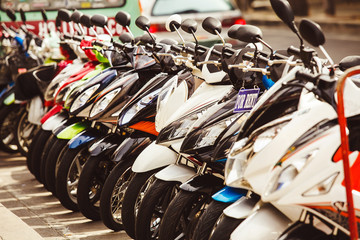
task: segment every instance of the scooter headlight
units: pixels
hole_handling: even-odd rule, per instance
[[[210,104],[206,106],[181,118],[171,123],[167,126],[162,129],[159,134],[157,138],[156,143],[161,143],[178,139],[185,137],[185,136],[192,127],[195,122],[214,104]]]
[[[244,177],[244,173],[247,166],[248,156],[251,152],[252,151],[251,146],[249,149],[249,147],[245,149],[244,147],[248,141],[248,138],[244,138],[234,143],[231,149],[226,162],[225,169],[225,181],[227,186],[239,188],[240,186],[244,187],[248,186],[250,188],[249,184],[246,181]]]
[[[282,129],[288,122],[289,121],[286,121],[271,127],[262,132],[258,135],[253,138],[254,140],[253,149],[254,153],[260,152],[263,149],[277,136]],[[256,131],[255,133],[252,135],[256,135]],[[249,137],[252,138],[253,136]]]
[[[158,95],[160,93],[161,89],[158,89],[154,91],[145,96],[139,101],[133,104],[126,112],[122,117],[121,120],[121,125],[125,125],[126,124],[141,110],[154,101],[157,101]]]
[[[112,101],[115,97],[121,90],[121,88],[116,88],[118,89],[115,89],[106,94],[96,101],[90,113],[90,117],[93,117],[106,109],[106,108]]]
[[[73,112],[84,106],[86,103],[98,88],[99,88],[100,84],[97,84],[89,88],[79,95],[73,102],[70,108],[70,112]]]
[[[223,120],[205,128],[200,132],[194,146],[193,145],[193,149],[199,149],[205,147],[214,145],[214,144],[216,140],[223,131],[235,120],[236,120],[241,113],[237,113]]]
[[[294,146],[288,150],[284,157],[276,164],[273,170],[269,181],[265,189],[264,196],[267,197],[272,194],[279,191],[289,185],[304,168],[307,164],[309,162],[313,159],[319,150],[318,148],[312,150],[312,151],[304,153],[304,155],[300,155],[293,158],[287,165],[283,166],[283,162],[292,156],[293,156],[293,152],[297,150]]]

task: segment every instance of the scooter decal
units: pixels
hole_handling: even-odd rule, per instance
[[[14,103],[15,101],[15,93],[12,93],[4,99],[4,104],[6,105],[10,105]]]
[[[74,124],[73,124],[66,128],[57,135],[57,138],[60,139],[71,139],[76,136],[76,135],[90,126],[90,124],[86,122],[78,122]]]

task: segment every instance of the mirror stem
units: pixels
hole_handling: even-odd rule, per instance
[[[197,47],[198,45],[198,41],[196,36],[195,35],[194,31],[191,31],[191,33],[195,41],[196,45]]]
[[[104,28],[108,33],[112,39],[113,36],[111,32],[105,24]]]
[[[99,39],[98,35],[94,29],[93,27],[90,27],[91,32],[95,35],[97,39]]]
[[[271,56],[273,56],[274,52],[271,46],[262,39],[258,37],[256,37],[256,41],[257,40],[267,47],[271,52]],[[255,46],[257,45],[255,44],[254,44]]]
[[[335,68],[334,63],[332,59],[328,54],[327,52],[322,45],[319,45],[319,47],[322,52],[328,60],[330,64],[332,69],[331,74],[332,76],[334,73]]]
[[[174,28],[176,32],[180,38],[182,42],[183,46],[185,46],[185,42],[182,36],[176,27],[173,25]]]
[[[215,28],[215,32],[221,40],[224,47],[225,47],[226,43],[224,39],[216,29]]]
[[[85,35],[85,31],[81,24],[77,23],[77,26],[81,33],[80,33],[83,37]]]
[[[130,26],[126,26],[127,31],[128,31],[132,38],[133,40],[134,38],[134,36],[129,27]]]

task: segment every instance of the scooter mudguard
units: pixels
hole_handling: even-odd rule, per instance
[[[51,131],[56,128],[60,126],[62,123],[68,119],[68,117],[67,113],[63,112],[64,113],[60,112],[48,118],[41,126],[43,130],[47,131]]]
[[[206,193],[205,194],[211,195],[218,191],[219,190],[224,187],[224,180],[211,174],[206,174],[202,175],[197,175],[184,183],[179,188],[185,191],[194,192]]]
[[[65,139],[69,140],[71,139],[81,132],[90,127],[90,122],[87,122],[83,121],[81,122],[77,122],[67,127],[60,132],[56,134],[57,138],[60,139]]]
[[[159,145],[154,142],[144,149],[136,159],[132,167],[132,171],[136,173],[145,172],[149,171],[175,163],[178,157],[177,153],[176,153],[167,147]]]
[[[171,164],[165,168],[156,173],[155,176],[158,179],[165,181],[174,181],[183,183],[187,181],[195,175],[196,173],[193,168],[192,168],[182,165]]]
[[[75,123],[77,123],[81,121],[81,119],[77,118],[67,118],[63,120],[60,124],[61,125],[59,125],[54,128],[53,127],[52,133],[55,135],[57,135],[62,131],[68,127]]]
[[[113,154],[113,153],[115,150],[124,139],[124,137],[117,134],[108,134],[98,140],[89,147],[90,156],[97,156],[101,153],[107,152],[104,154]]]
[[[216,201],[226,203],[233,203],[235,202],[242,197],[246,196],[246,195],[248,192],[248,190],[238,188],[234,188],[226,186],[225,187],[213,195],[212,198],[213,199]]]
[[[61,111],[63,107],[59,105],[56,105],[54,106],[42,117],[40,121],[42,125],[43,124],[48,120],[46,119],[48,119],[56,114],[57,114]]]
[[[149,140],[151,139],[147,137],[144,137],[140,138],[128,138],[123,141],[117,148],[113,154],[111,158],[111,160],[117,163],[122,163],[126,161],[135,161],[136,157],[148,146],[151,144],[152,140]]]
[[[223,213],[228,217],[236,219],[244,219],[249,216],[252,212],[256,204],[259,202],[260,198],[258,197],[244,197],[246,196],[242,197],[234,203],[224,209]]]
[[[328,235],[313,226],[314,225],[304,223],[299,221],[297,221],[289,227],[287,228],[285,232],[281,234],[281,236],[277,239],[282,240],[293,239],[302,240],[306,240],[310,239],[315,240],[328,240],[333,239],[331,235]]]
[[[75,149],[79,147],[96,139],[102,138],[105,134],[104,132],[100,131],[97,129],[91,128],[89,128],[79,133],[68,142],[68,148],[71,149]]]
[[[291,220],[289,219],[273,206],[268,203],[263,205],[243,221],[232,233],[230,237],[231,240],[244,239],[250,240],[267,239],[278,239],[282,232],[291,224]]]

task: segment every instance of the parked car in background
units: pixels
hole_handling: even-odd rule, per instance
[[[210,16],[219,19],[222,23],[223,28],[222,35],[226,37],[227,28],[235,24],[244,24],[246,23],[241,12],[231,1],[227,0],[174,0],[139,0],[141,10],[141,14],[149,18],[151,22],[150,32],[155,33],[158,39],[166,38],[168,35],[165,28],[165,23],[168,17],[174,14],[179,14],[183,20],[189,18],[196,20],[199,23],[196,35],[200,41],[212,39],[215,37],[211,36],[202,29],[201,24],[204,19]],[[187,34],[183,35],[189,40],[193,38]]]

